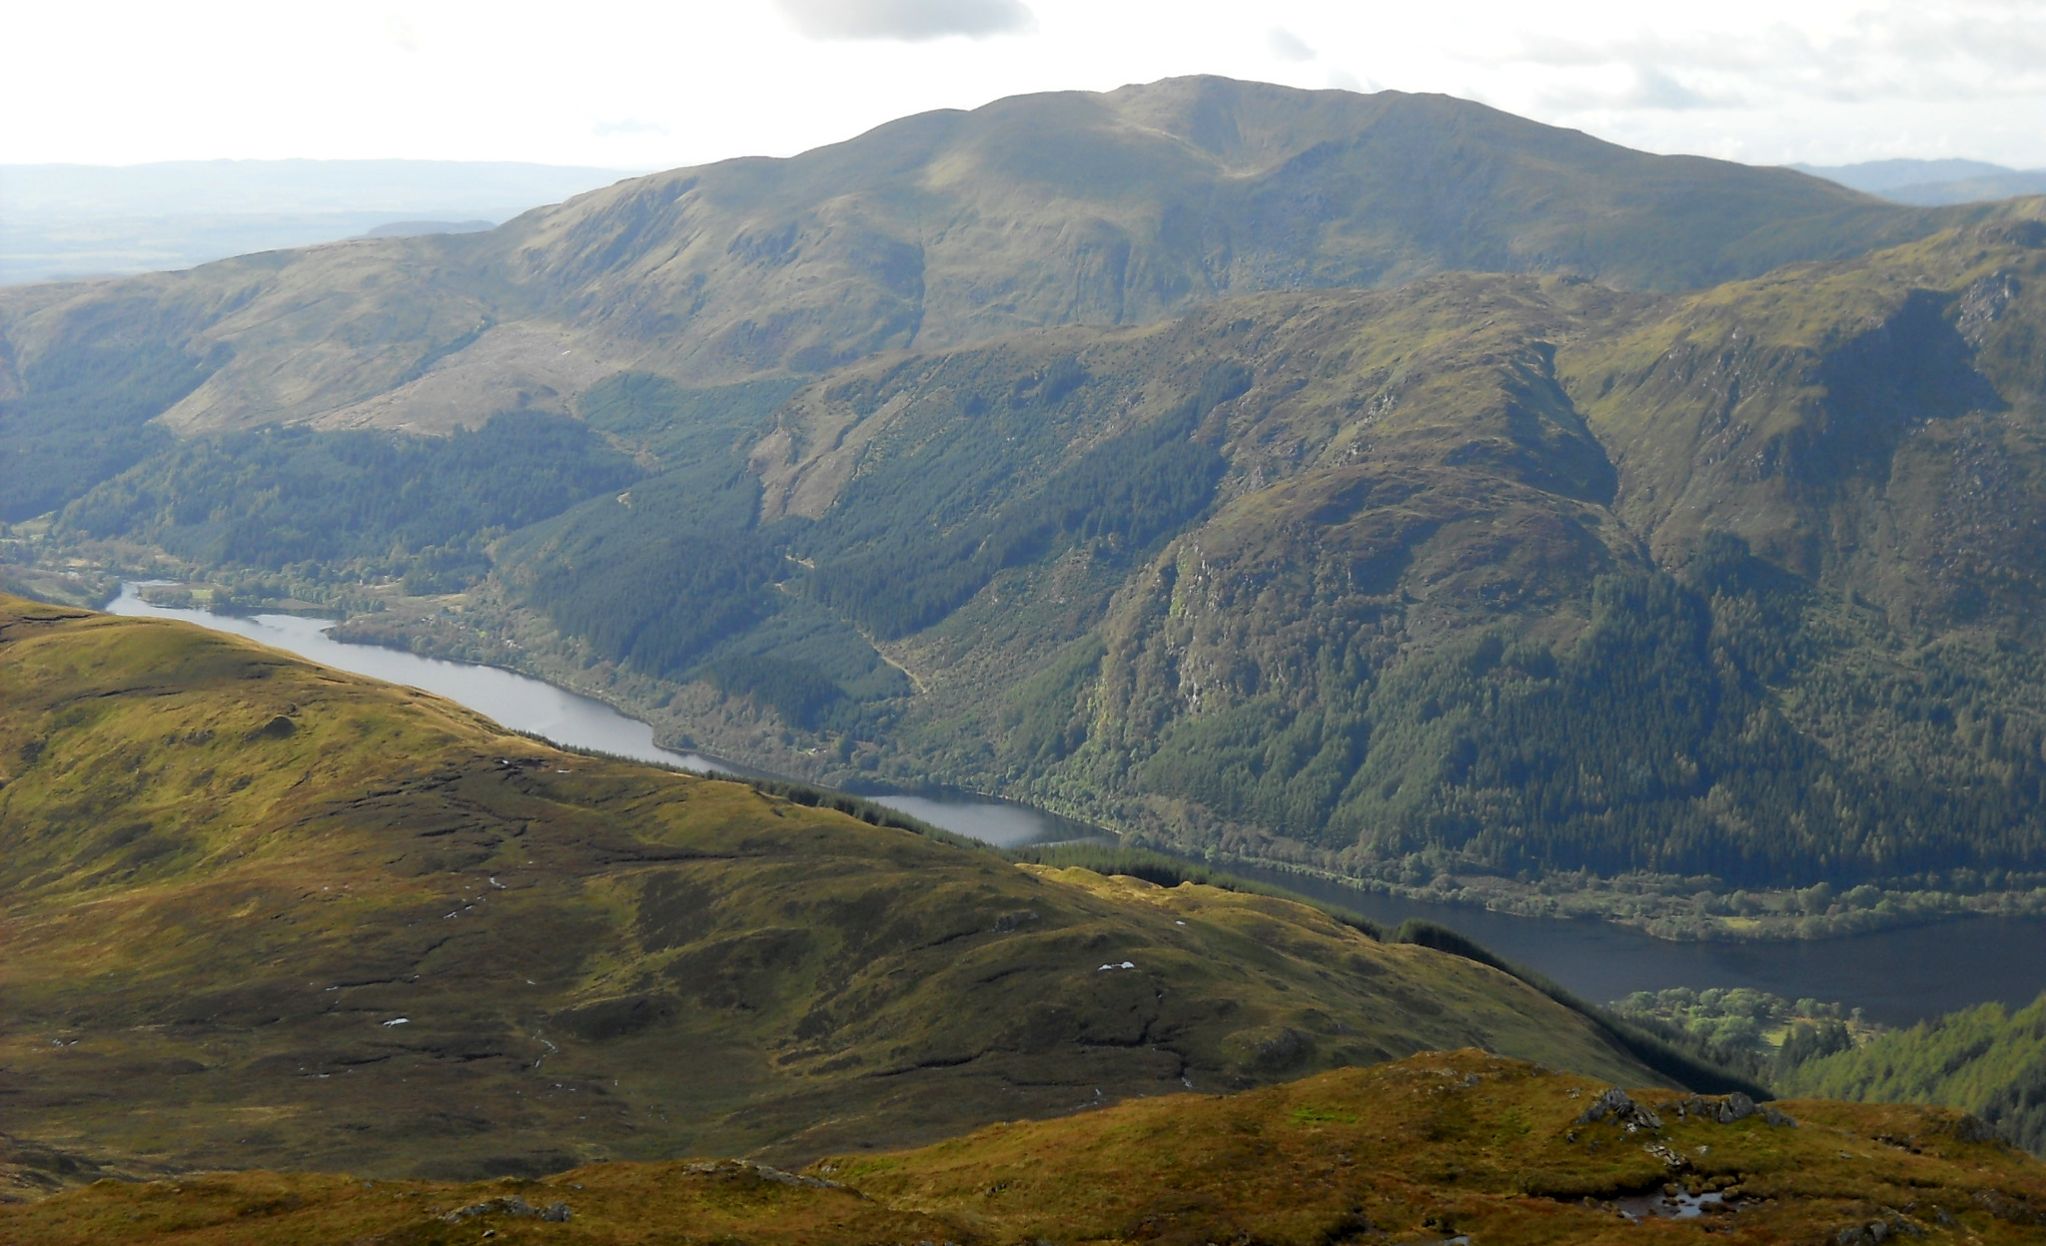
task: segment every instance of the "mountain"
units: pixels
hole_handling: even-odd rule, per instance
[[[2046,1170],[1950,1113],[1812,1102],[1763,1113],[1740,1101],[1625,1092],[1468,1050],[1325,1074],[1225,1098],[1182,1094],[1044,1121],[1008,1123],[918,1150],[827,1159],[797,1173],[727,1160],[591,1165],[539,1179],[463,1185],[287,1173],[219,1173],[132,1184],[108,1181],[24,1206],[0,1206],[0,1232],[21,1246],[162,1238],[191,1243],[512,1241],[837,1243],[1130,1241],[1635,1243],[1646,1238],[1712,1234],[1743,1242],[2035,1242],[2046,1215]],[[1691,1224],[1645,1223],[1688,1207]]]
[[[1062,1113],[1134,1095],[1241,1086],[1428,1049],[1478,1045],[1632,1084],[1659,1080],[1616,1030],[1476,960],[1374,935],[1284,898],[1013,864],[992,851],[723,782],[555,751],[430,696],[330,671],[187,625],[109,617],[8,598],[0,602],[0,908],[0,1084],[16,1167],[45,1175],[282,1165],[386,1176],[536,1173],[600,1159],[729,1152],[805,1161],[833,1149],[906,1145],[1001,1119]]]
[[[1400,880],[1420,854],[1483,874],[1652,872],[1720,888],[1857,884],[2040,867],[2046,722],[2040,702],[2041,472],[2042,223],[2023,218],[1680,297],[1629,296],[1581,281],[1451,275],[1388,291],[1243,297],[1143,330],[1050,332],[856,367],[715,425],[728,442],[691,442],[675,468],[509,536],[496,547],[495,599],[539,615],[591,652],[647,675],[700,683],[662,719],[707,744],[804,764],[741,726],[757,710],[838,751],[833,777],[930,775],[1027,796],[1174,842]],[[694,422],[701,399],[651,381],[589,403],[585,418],[653,454]]]
[[[1886,197],[1901,203],[1924,205],[1942,205],[1975,203],[2046,194],[2046,170],[2034,169],[1943,182],[1914,184],[1887,193]]]
[[[1895,208],[1798,174],[1686,157],[1649,156],[1447,97],[1313,92],[1199,77],[1113,91],[1015,97],[973,111],[923,114],[787,160],[744,159],[631,180],[471,237],[371,241],[222,263],[189,274],[86,287],[31,288],[0,295],[0,326],[15,383],[31,397],[76,375],[83,341],[113,331],[174,355],[191,377],[150,413],[176,431],[221,430],[277,421],[435,429],[478,424],[508,406],[562,410],[576,394],[621,368],[647,369],[696,386],[786,372],[817,373],[887,349],[939,349],[1044,325],[1150,322],[1227,292],[1395,284],[1447,269],[1571,272],[1627,287],[1686,288],[1759,273],[1789,260],[1847,255],[1932,231],[1953,213]]]
[[[1976,203],[2046,193],[2046,170],[2020,170],[1972,160],[1905,160],[1879,161],[1832,167],[1793,165],[1796,170],[1883,197],[1897,203],[1926,206]]]
[[[475,235],[361,241],[128,281],[0,294],[0,448],[12,485],[0,508],[54,563],[153,550],[249,594],[376,604],[347,633],[512,664],[621,701],[699,747],[812,779],[944,782],[1033,799],[1153,840],[1533,907],[1653,919],[1663,934],[1815,932],[2003,902],[2032,905],[2046,849],[2046,705],[2041,705],[2041,202],[1936,210],[1899,207],[1793,172],[1639,154],[1458,101],[1189,79],[914,117],[791,160],[742,160],[622,183]],[[1796,916],[1767,892],[1824,884],[1840,901]]]
[[[188,267],[240,254],[313,244],[355,236],[394,219],[432,215],[463,219],[484,215],[499,222],[527,209],[616,181],[628,171],[510,163],[373,160],[215,160],[108,166],[52,164],[0,166],[0,285]]]

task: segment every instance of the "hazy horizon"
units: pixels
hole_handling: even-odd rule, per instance
[[[1741,0],[1645,24],[1634,9],[1605,1],[1527,9],[1493,0],[1408,13],[1298,0],[1256,6],[1129,0],[1109,7],[1072,0],[782,0],[719,12],[655,11],[597,0],[568,21],[538,6],[445,3],[424,11],[308,5],[285,8],[215,0],[193,12],[121,2],[85,13],[49,8],[13,16],[17,47],[33,49],[0,85],[0,104],[39,123],[0,134],[0,164],[127,165],[205,159],[409,159],[522,162],[651,171],[747,155],[785,155],[846,138],[899,116],[1049,90],[1098,90],[1201,72],[1302,87],[1447,93],[1647,151],[1692,153],[1758,164],[1840,165],[1895,157],[1976,159],[2024,170],[2046,165],[2046,22],[1999,0],[1961,0],[1932,12],[1893,0],[1840,0],[1796,9]]]

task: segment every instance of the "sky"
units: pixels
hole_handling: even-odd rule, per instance
[[[1096,89],[1202,72],[1304,87],[1448,93],[1650,151],[1695,153],[1757,163],[1835,164],[1893,157],[1967,157],[2025,168],[2046,167],[2046,0],[1716,0],[1667,17],[1640,3],[1130,0],[674,0],[665,3],[321,0],[77,0],[8,6],[0,39],[0,163],[130,163],[174,159],[315,157],[519,160],[647,171],[742,155],[784,155],[846,138],[897,116],[1050,89]]]

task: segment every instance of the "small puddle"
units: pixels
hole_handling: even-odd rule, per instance
[[[1714,1191],[1694,1195],[1679,1191],[1673,1194],[1658,1191],[1652,1193],[1620,1197],[1610,1201],[1626,1219],[1637,1222],[1650,1219],[1665,1219],[1682,1220],[1699,1218],[1708,1211],[1732,1210],[1738,1203],[1729,1203],[1723,1192]]]

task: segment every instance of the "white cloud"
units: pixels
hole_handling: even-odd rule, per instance
[[[1332,68],[1328,71],[1325,81],[1329,88],[1361,93],[1377,89],[1369,81],[1346,69]]]
[[[591,126],[591,134],[603,138],[651,136],[669,136],[672,132],[671,127],[664,123],[631,118],[621,118],[612,120],[599,120]]]
[[[1316,58],[1316,51],[1295,34],[1283,27],[1273,26],[1267,33],[1267,45],[1273,54],[1286,61],[1309,61]]]
[[[815,39],[889,39],[915,42],[959,35],[975,38],[1026,32],[1035,28],[1035,16],[1021,0],[777,0],[779,6],[802,34]]]
[[[739,155],[790,155],[919,110],[974,107],[1004,95],[1063,89],[1102,90],[1179,74],[1210,73],[1302,86],[1451,93],[1646,149],[1825,164],[1902,155],[1975,157],[2018,167],[2046,167],[2046,26],[2039,0],[1726,0],[1643,19],[1640,5],[1612,0],[1468,0],[1441,5],[1367,5],[1348,0],[811,0],[649,6],[637,0],[580,0],[571,20],[540,0],[454,0],[351,8],[334,0],[95,1],[92,5],[15,4],[6,17],[7,72],[0,75],[0,116],[29,120],[0,127],[0,162],[114,162],[215,157],[412,157],[671,167]]]

